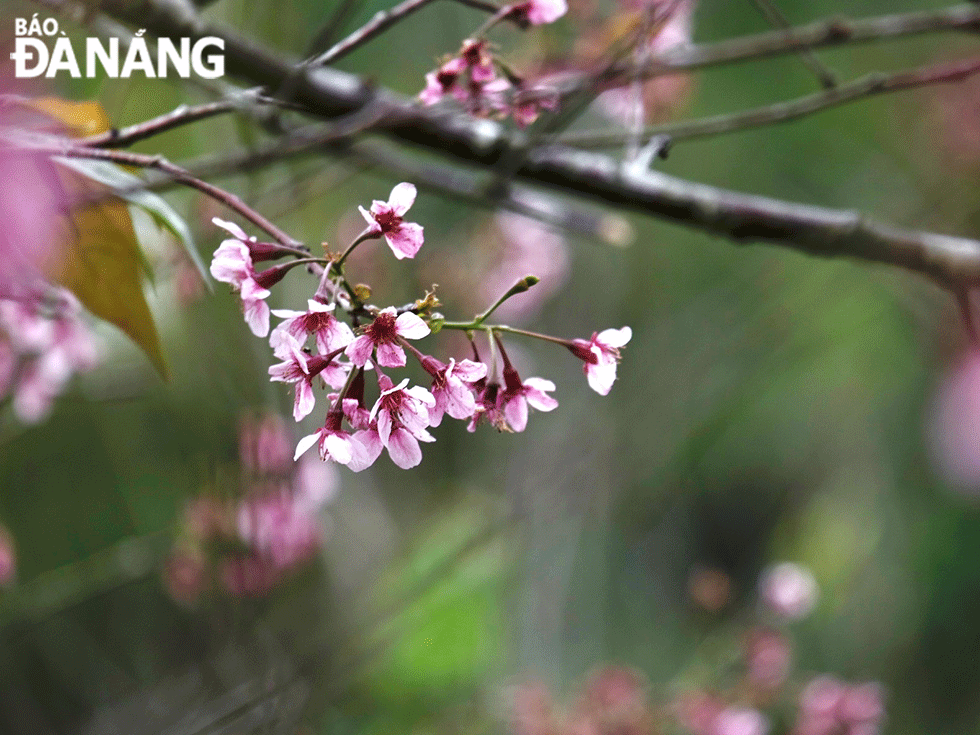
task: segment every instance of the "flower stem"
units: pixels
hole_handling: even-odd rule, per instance
[[[533,275],[527,275],[513,286],[492,305],[487,310],[475,317],[473,324],[480,325],[498,308],[512,296],[525,292],[538,283],[540,279]]]
[[[368,227],[359,235],[354,240],[334,263],[334,267],[335,271],[338,275],[342,275],[342,267],[345,261],[348,257],[359,244],[369,239],[374,239],[380,237],[380,233]]]

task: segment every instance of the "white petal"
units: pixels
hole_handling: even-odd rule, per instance
[[[426,336],[430,334],[431,330],[422,319],[415,314],[410,312],[405,312],[396,318],[396,333],[404,338],[415,340]]]
[[[403,182],[394,187],[389,198],[388,204],[396,215],[401,216],[411,207],[415,200],[417,193],[416,187],[412,183]]]
[[[598,334],[595,340],[597,344],[615,348],[622,347],[628,343],[632,336],[632,331],[630,327],[626,326],[620,329],[608,329]]]
[[[315,433],[304,437],[298,442],[294,456],[294,462],[311,447],[318,442],[320,435],[319,431]]]

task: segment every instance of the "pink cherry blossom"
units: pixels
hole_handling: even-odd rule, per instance
[[[435,399],[429,391],[419,385],[406,389],[409,379],[405,379],[396,386],[385,375],[379,375],[379,386],[381,394],[371,413],[372,420],[377,419],[377,433],[393,462],[405,470],[421,463],[422,455],[419,441],[431,442],[435,439],[425,430],[429,423],[429,408],[435,405]]]
[[[607,395],[616,379],[617,365],[620,359],[620,348],[626,345],[632,337],[632,331],[628,326],[620,329],[607,329],[600,333],[594,333],[589,341],[581,339],[573,340],[566,346],[578,357],[585,362],[583,370],[592,389],[601,395]]]
[[[384,367],[403,367],[406,363],[406,357],[403,348],[397,343],[400,338],[416,340],[428,335],[431,331],[424,321],[414,313],[406,312],[396,316],[395,307],[388,307],[377,314],[373,322],[364,329],[364,333],[347,346],[346,354],[356,366],[362,367],[370,357],[372,350],[377,349],[377,363]]]
[[[529,406],[538,410],[547,412],[554,410],[558,405],[558,401],[546,394],[555,390],[555,384],[548,380],[535,377],[522,381],[517,372],[511,364],[502,344],[498,342],[504,362],[503,374],[504,388],[498,397],[498,405],[509,428],[515,432],[523,432],[527,424]]]
[[[257,281],[248,243],[250,239],[240,227],[233,223],[214,218],[213,222],[233,235],[233,239],[224,240],[215,251],[210,268],[211,275],[218,281],[228,283],[240,293],[246,322],[255,336],[264,337],[269,333],[269,308],[264,300],[272,293]]]
[[[342,429],[343,414],[336,410],[331,410],[327,415],[324,426],[312,434],[304,437],[297,444],[294,459],[297,459],[315,444],[319,444],[319,454],[322,460],[331,460],[344,465],[349,465],[354,458],[357,447],[352,444],[351,435]]]
[[[468,93],[460,83],[460,79],[467,68],[467,61],[461,57],[454,57],[435,70],[426,74],[426,88],[419,94],[419,99],[426,105],[436,104],[447,94],[453,96],[460,104],[467,99]]]
[[[568,8],[566,0],[528,0],[516,4],[512,7],[511,14],[533,25],[549,24],[562,17],[567,12]]]
[[[295,391],[293,417],[295,421],[300,421],[312,411],[315,405],[315,396],[312,385],[313,376],[310,371],[309,362],[309,357],[300,349],[299,344],[290,334],[286,333],[281,336],[280,346],[289,352],[289,357],[282,362],[270,367],[268,371],[272,381],[291,383],[295,384]]]
[[[471,385],[486,377],[488,368],[485,364],[465,359],[458,363],[451,357],[449,365],[444,364],[434,358],[427,356],[422,361],[423,367],[433,378],[431,392],[436,402],[428,410],[430,426],[435,427],[441,423],[443,415],[448,413],[454,419],[466,419],[471,417],[476,409],[475,399]]]
[[[416,187],[410,183],[403,182],[395,186],[387,203],[377,200],[372,203],[370,211],[359,206],[359,210],[369,225],[369,230],[376,235],[383,236],[397,259],[413,258],[423,244],[423,228],[415,223],[404,223],[403,216],[414,202],[416,195]]]
[[[501,393],[499,383],[492,381],[488,383],[484,380],[478,380],[473,385],[476,407],[467,428],[468,432],[473,433],[482,422],[487,421],[501,432],[508,428],[501,409],[500,397]]]
[[[325,354],[346,346],[355,338],[347,324],[336,319],[333,314],[334,306],[310,299],[307,311],[281,310],[272,310],[272,314],[285,320],[274,329],[270,337],[270,343],[275,349],[282,334],[288,333],[303,346],[310,335],[314,336],[319,354]]]

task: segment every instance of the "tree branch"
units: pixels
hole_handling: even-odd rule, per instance
[[[302,243],[291,237],[246,204],[238,196],[193,176],[186,170],[169,162],[161,156],[156,156],[81,146],[74,141],[43,142],[39,140],[15,139],[9,141],[18,149],[68,158],[101,160],[132,167],[159,170],[180,183],[200,191],[231,209],[268,234],[282,245],[295,250],[297,255],[307,255],[300,248]]]
[[[553,144],[529,150],[514,178],[651,215],[743,243],[779,243],[812,254],[828,257],[846,256],[903,267],[927,275],[950,288],[980,284],[980,241],[908,230],[876,222],[859,213],[811,206],[725,190],[623,165],[610,157]],[[385,90],[366,86],[358,77],[330,68],[320,68],[303,75],[296,97],[311,113],[328,119],[370,107],[382,111],[383,134],[396,141],[412,144],[440,155],[486,168],[521,150],[524,137],[489,121],[472,119],[460,114],[424,108]],[[275,86],[292,73],[292,64],[230,32],[202,25],[195,17],[182,14],[174,0],[103,0],[102,11],[163,36],[219,35],[226,39],[226,67],[252,84]],[[945,11],[878,18],[856,24],[843,36],[857,41],[931,30],[972,27],[980,18],[980,8],[961,4]],[[774,34],[780,44],[750,46],[756,56],[799,49],[801,36],[816,45],[841,37],[838,21],[829,37],[826,22],[803,34]],[[714,46],[729,50],[722,54],[688,57],[687,63],[720,63],[719,59],[737,57],[732,48],[745,55],[748,46],[737,41]],[[43,0],[63,7],[63,0]]]
[[[820,60],[810,48],[800,49],[799,55],[801,60],[814,75],[822,87],[826,89],[836,86],[838,82],[835,73]],[[792,26],[786,17],[773,0],[752,0],[753,4],[760,12],[774,27],[785,31],[790,30]]]
[[[323,53],[305,62],[308,67],[324,66],[332,63],[365,44],[405,18],[434,0],[404,0],[399,4],[389,10],[378,11],[371,20]],[[501,9],[492,3],[479,0],[455,0],[460,3],[494,14]]]
[[[980,57],[955,63],[927,66],[901,72],[887,74],[876,72],[837,87],[798,98],[739,112],[650,126],[641,133],[642,140],[660,135],[669,137],[671,142],[714,136],[795,120],[823,110],[873,96],[931,85],[960,82],[980,72]],[[618,130],[608,131],[584,131],[565,134],[560,139],[560,143],[579,147],[596,148],[625,145],[633,134]]]

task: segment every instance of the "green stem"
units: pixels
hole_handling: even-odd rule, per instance
[[[368,227],[350,244],[340,257],[334,264],[335,270],[339,275],[342,275],[342,267],[345,261],[348,257],[359,244],[369,239],[374,239],[380,237],[382,233],[375,232],[372,228]]]
[[[470,322],[444,322],[441,327],[443,329],[450,329],[464,331],[470,331],[482,329],[488,332],[491,336],[495,333],[509,333],[533,338],[564,346],[568,345],[568,340],[505,325],[490,325],[486,326],[480,323],[478,318]]]
[[[482,313],[475,317],[474,322],[477,326],[481,326],[486,319],[500,306],[512,296],[525,292],[538,283],[540,279],[532,275],[528,275],[519,281],[504,294],[492,305]]]

